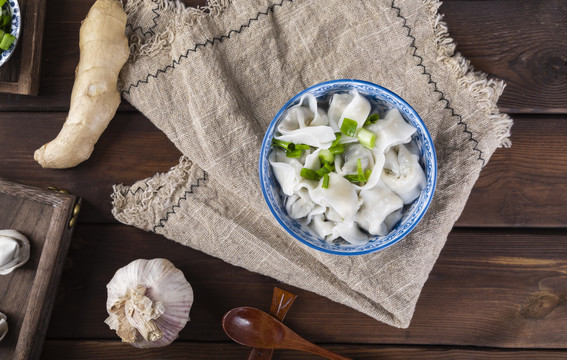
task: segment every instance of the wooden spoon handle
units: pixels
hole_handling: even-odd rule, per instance
[[[283,321],[289,309],[296,298],[296,295],[284,290],[275,287],[273,292],[272,301],[270,309],[270,314],[276,318],[280,321]],[[270,360],[273,355],[273,349],[267,349],[253,348],[247,360]]]
[[[270,310],[270,314],[275,317],[280,321],[283,321],[289,309],[295,300],[297,296],[287,291],[275,287],[273,293],[272,302]]]

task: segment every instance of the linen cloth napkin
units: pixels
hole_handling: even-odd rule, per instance
[[[120,222],[154,232],[230,263],[329,298],[396,327],[408,328],[420,292],[454,223],[457,219],[481,170],[497,147],[507,144],[512,121],[506,114],[499,113],[496,103],[505,85],[473,70],[468,61],[458,54],[438,11],[439,2],[430,0],[387,0],[365,1],[325,0],[211,0],[204,8],[187,8],[180,3],[164,0],[133,0],[126,3],[132,57],[121,72],[122,95],[162,130],[184,155],[176,167],[130,186],[116,185],[113,196],[113,214]],[[412,233],[394,246],[372,254],[345,257],[317,252],[300,243],[287,234],[273,218],[262,196],[258,176],[258,156],[264,133],[273,117],[283,104],[302,89],[320,82],[341,78],[353,78],[377,83],[402,96],[422,117],[434,140],[438,158],[438,179],[436,192],[428,212]]]

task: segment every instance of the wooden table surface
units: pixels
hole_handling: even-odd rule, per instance
[[[181,154],[151,122],[124,101],[90,159],[76,168],[65,170],[43,170],[33,159],[33,151],[57,134],[67,114],[78,54],[78,29],[93,0],[50,0],[47,5],[39,97],[0,94],[0,177],[38,187],[55,186],[83,197],[83,207],[63,272],[41,359],[246,359],[250,350],[230,341],[220,326],[223,313],[237,306],[253,306],[268,311],[274,285],[299,295],[284,322],[306,338],[343,355],[358,359],[567,359],[567,128],[567,0],[532,1],[528,0],[447,0],[440,9],[459,50],[478,69],[508,82],[499,104],[501,111],[510,113],[514,120],[511,149],[498,149],[484,169],[423,290],[410,328],[398,330],[315,294],[233,266],[157,235],[120,224],[110,215],[112,184],[130,184],[176,165]],[[105,323],[106,285],[116,270],[136,258],[167,257],[182,270],[194,288],[195,299],[190,322],[171,346],[156,350],[138,350],[121,343]],[[275,353],[274,359],[314,359],[318,357],[284,349]],[[192,5],[204,4],[204,0],[185,1]]]

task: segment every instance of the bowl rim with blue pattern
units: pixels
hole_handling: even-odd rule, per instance
[[[11,29],[10,33],[16,38],[8,50],[1,50],[0,57],[0,66],[7,62],[14,52],[14,51],[19,40],[21,29],[21,22],[22,18],[21,15],[21,11],[17,0],[9,0],[5,3],[7,3],[12,15],[11,25]]]
[[[262,192],[265,200],[272,214],[283,228],[291,235],[302,243],[312,248],[326,253],[338,255],[359,255],[371,253],[389,247],[402,239],[411,232],[424,216],[431,202],[436,185],[437,175],[437,160],[433,141],[422,119],[408,103],[395,93],[381,86],[367,81],[352,79],[340,79],[320,83],[303,90],[290,99],[278,112],[271,122],[265,134],[261,147],[259,161],[259,174]],[[272,148],[271,143],[278,126],[287,110],[291,107],[297,105],[305,94],[312,93],[317,99],[326,101],[334,93],[346,92],[356,90],[376,104],[380,104],[384,110],[388,108],[397,108],[407,122],[417,128],[413,138],[417,143],[421,154],[420,161],[426,175],[426,185],[417,199],[405,208],[402,218],[392,230],[386,236],[372,236],[370,241],[365,245],[331,244],[311,233],[296,220],[289,217],[283,204],[284,195],[280,192],[280,186],[275,178],[268,158]]]

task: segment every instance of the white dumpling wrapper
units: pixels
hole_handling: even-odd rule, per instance
[[[336,171],[341,175],[353,174],[357,174],[357,160],[360,159],[363,171],[366,171],[368,169],[372,170],[374,166],[374,157],[371,150],[359,144],[353,144],[349,145],[346,145],[344,151],[341,156],[336,156],[339,158],[343,158],[343,162],[338,169],[336,166]]]
[[[387,152],[390,147],[410,142],[412,135],[416,132],[416,128],[406,122],[398,110],[394,108],[388,111],[383,119],[378,120],[376,123],[369,125],[366,128],[376,134],[376,139],[375,148],[382,152]]]
[[[0,240],[0,264],[10,266],[16,263],[19,255],[20,247],[17,241],[14,239],[6,237],[2,237]]]
[[[333,229],[336,225],[334,222],[326,220],[325,215],[321,214],[317,214],[313,216],[312,221],[309,226],[315,233],[319,238],[324,239],[328,236],[332,234]]]
[[[410,152],[404,145],[399,145],[397,148],[397,166],[398,172],[397,174],[386,168],[382,171],[381,178],[384,183],[403,200],[404,204],[408,204],[414,201],[420,194],[426,184],[426,176],[419,162],[419,156]]]
[[[278,127],[278,131],[282,134],[287,134],[293,131],[309,126],[317,126],[321,125],[325,126],[328,125],[328,118],[323,109],[318,108],[317,101],[315,97],[311,94],[307,94],[302,97],[298,104],[288,109]],[[307,101],[307,106],[303,105]]]
[[[297,105],[287,110],[282,120],[278,126],[277,130],[282,134],[288,134],[301,128],[306,127],[310,123],[314,116],[313,112],[307,107]]]
[[[283,150],[275,149],[269,154],[269,160],[275,177],[281,188],[283,193],[288,196],[292,196],[296,187],[297,187],[302,179],[300,175],[300,171],[303,166],[301,162],[294,158],[288,158]]]
[[[3,230],[0,230],[0,275],[5,275],[9,274],[16,269],[24,265],[30,258],[30,241],[23,234],[16,230],[10,229]]]
[[[319,157],[320,149],[317,149],[312,153],[306,156],[305,158],[303,167],[316,171],[317,170],[321,167],[321,162]]]
[[[334,130],[328,125],[329,121],[327,116],[323,110],[318,108],[316,99],[312,94],[307,94],[302,99],[299,104],[288,109],[277,129],[281,135],[275,137],[276,139],[297,144],[304,144],[315,147],[328,148],[336,138]],[[307,101],[308,107],[302,104]]]
[[[323,214],[327,208],[316,204],[310,198],[308,190],[304,188],[297,190],[291,197],[286,198],[285,203],[286,210],[289,216],[294,219],[301,219],[305,218],[305,224],[309,224],[311,221],[313,216],[316,215]]]
[[[336,138],[335,134],[330,126],[307,126],[276,137],[275,138],[282,141],[291,142],[295,144],[304,144],[319,148],[328,149]]]
[[[345,107],[338,122],[338,126],[339,130],[342,125],[344,118],[348,118],[357,122],[357,131],[361,129],[369,115],[371,110],[371,105],[369,101],[364,97],[357,92],[356,91],[354,96],[350,103]],[[350,137],[343,134],[341,138],[340,143],[348,143],[357,141],[357,137]]]
[[[389,150],[385,155],[385,161],[383,169],[388,171],[390,174],[395,176],[399,176],[400,171],[398,157],[398,153],[397,148],[394,147]]]
[[[362,186],[355,184],[352,185],[358,190],[372,188],[380,181],[380,174],[381,174],[385,159],[384,154],[376,149],[370,150],[362,145],[358,144],[345,146],[344,156],[335,156],[335,166],[336,170],[340,175],[357,174],[357,160],[361,158],[361,165],[364,172],[368,169],[371,169],[371,174],[366,183]]]
[[[389,232],[390,228],[385,222],[386,218],[391,214],[403,207],[403,200],[380,181],[373,188],[362,190],[359,195],[363,202],[356,215],[355,220],[360,226],[371,234],[376,235],[385,235]]]
[[[314,115],[313,119],[306,125],[310,126],[325,126],[329,125],[329,120],[327,115],[324,110],[318,107],[317,101],[315,97],[311,94],[307,94],[304,96],[303,103],[306,99],[310,110]]]
[[[347,105],[351,102],[354,97],[354,95],[350,93],[342,93],[340,94],[334,94],[331,100],[329,108],[327,115],[328,115],[329,124],[335,132],[341,132],[338,124],[345,109]]]
[[[403,216],[403,208],[401,208],[397,210],[388,215],[384,221],[384,223],[387,229],[387,233],[389,233],[401,219]]]
[[[362,232],[357,225],[352,221],[345,221],[337,224],[332,230],[332,235],[327,238],[327,242],[331,242],[339,237],[353,245],[363,245],[368,243],[369,239],[368,235]]]
[[[331,208],[327,208],[324,214],[326,219],[330,221],[336,222],[340,222],[343,221],[343,220],[339,214],[334,210]]]
[[[320,180],[320,182],[317,186],[310,190],[311,199],[316,203],[325,207],[330,207],[344,220],[348,221],[353,219],[360,205],[360,202],[355,188],[348,180],[336,173],[333,172],[329,174],[329,187],[326,189],[321,186],[323,180]]]

